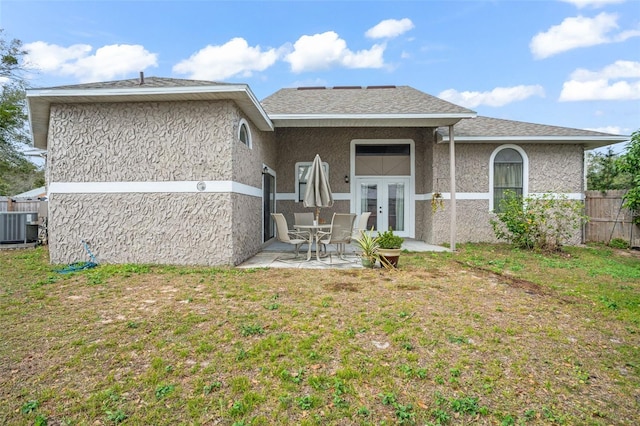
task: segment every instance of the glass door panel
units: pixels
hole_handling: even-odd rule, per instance
[[[360,199],[360,212],[372,212],[367,223],[367,229],[371,230],[372,226],[375,232],[378,228],[378,209],[379,203],[378,196],[379,198],[378,183],[374,182],[360,182],[360,191],[359,195]]]
[[[368,212],[372,212],[366,228],[370,230],[373,225],[374,231],[383,230],[387,230],[390,226],[398,235],[406,236],[408,232],[406,225],[407,225],[409,212],[407,204],[409,199],[408,193],[409,183],[409,178],[358,178],[357,183],[359,190],[357,203],[358,209],[357,213]]]
[[[405,189],[406,185],[403,183],[390,182],[386,184],[387,194],[387,228],[390,227],[395,231],[405,231]]]

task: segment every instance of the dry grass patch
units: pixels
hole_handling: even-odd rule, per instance
[[[70,275],[57,275],[46,262],[47,250],[0,252],[0,266],[4,276],[0,291],[0,424],[26,424],[45,421],[49,424],[337,424],[634,424],[640,409],[640,311],[640,264],[637,258],[598,248],[571,249],[570,256],[549,256],[513,251],[504,246],[466,245],[456,254],[402,254],[400,270],[251,270],[134,265],[108,266]]]

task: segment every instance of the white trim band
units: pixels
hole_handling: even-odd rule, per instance
[[[234,193],[256,197],[262,197],[262,189],[232,181],[166,181],[164,182],[52,182],[48,187],[48,194],[59,193],[71,194],[92,193],[104,194],[109,193],[196,193],[200,192],[211,193]]]
[[[276,193],[276,201],[297,201],[297,193]],[[334,201],[351,201],[351,193],[334,193],[332,194]],[[301,203],[303,201],[298,201]]]
[[[584,200],[584,193],[529,193],[528,196],[536,197],[540,197],[544,195],[551,195],[556,198],[566,197],[571,200]],[[460,193],[456,192],[456,200],[490,200],[490,193],[486,192],[487,193]],[[426,194],[415,194],[415,201],[429,201],[432,199],[433,193],[428,193]],[[447,200],[451,199],[451,194],[448,192],[441,192],[442,199]]]

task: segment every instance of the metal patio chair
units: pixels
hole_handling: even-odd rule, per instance
[[[294,213],[294,225],[302,225],[304,226],[313,225],[314,218],[314,214],[311,212],[307,212],[305,213]]]
[[[367,223],[370,216],[371,216],[371,212],[363,212],[358,218],[355,225],[352,236],[353,239],[359,238],[363,232],[367,230]]]
[[[302,244],[310,244],[310,233],[288,229],[287,221],[283,214],[279,213],[273,213],[271,214],[275,221],[276,225],[276,237],[278,241],[285,243],[290,244],[295,246],[295,258],[298,258],[299,254],[299,249]]]
[[[346,244],[350,243],[352,238],[353,226],[356,216],[356,214],[348,214],[334,213],[332,219],[330,231],[318,231],[317,238],[317,244],[326,245],[332,244],[336,245],[336,251],[341,260],[345,260],[344,255]]]

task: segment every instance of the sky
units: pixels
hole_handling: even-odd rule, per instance
[[[32,88],[139,77],[140,70],[149,76],[195,79],[247,84],[260,101],[281,88],[305,86],[332,86],[406,85],[476,111],[479,115],[628,135],[640,128],[640,0],[549,0],[297,1],[147,1],[62,1],[0,0],[0,24],[5,37],[22,40],[31,70],[28,77]],[[617,144],[614,150],[622,152],[624,144]]]

